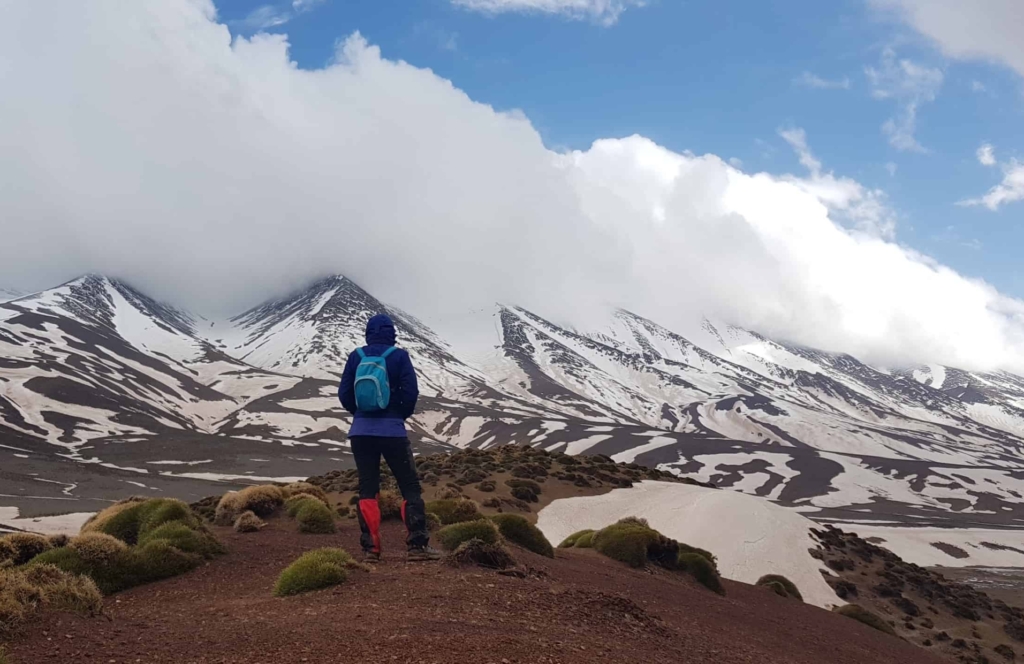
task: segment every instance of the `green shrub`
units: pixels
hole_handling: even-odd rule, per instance
[[[486,520],[478,520],[448,525],[440,529],[435,536],[444,550],[453,551],[461,544],[471,539],[479,539],[490,544],[498,543],[499,532],[494,523]]]
[[[462,493],[461,488],[449,484],[437,491],[435,495],[437,500],[456,500],[462,498]]]
[[[495,482],[490,480],[480,482],[477,486],[477,489],[482,492],[488,493],[492,492],[496,490],[496,486]]]
[[[205,558],[210,558],[225,552],[224,548],[213,536],[200,525],[193,528],[179,521],[169,521],[154,529],[148,531],[140,537],[139,544],[144,545],[151,542],[161,540],[166,541],[179,550],[188,553],[197,554]]]
[[[558,548],[572,548],[580,537],[586,534],[593,535],[596,531],[592,529],[584,529],[574,533],[565,538],[558,546]]]
[[[630,517],[604,528],[593,535],[593,548],[604,555],[637,568],[643,567],[650,561],[671,568],[677,567],[678,553],[678,543],[675,544],[675,553],[669,562],[665,556],[665,549],[671,549],[672,540],[663,537],[656,531],[647,526],[645,521]]]
[[[679,550],[680,554],[689,553],[695,553],[704,556],[712,565],[717,572],[718,569],[716,556],[707,550],[682,543],[679,543]]]
[[[299,494],[287,499],[284,504],[284,508],[288,516],[295,517],[302,506],[308,502],[320,502],[311,496],[306,494]]]
[[[279,576],[273,591],[274,596],[282,597],[315,590],[339,584],[346,580],[348,568],[359,567],[347,552],[339,548],[323,548],[307,552],[286,568]]]
[[[516,544],[533,552],[550,558],[554,558],[554,549],[540,530],[520,515],[508,514],[498,514],[489,518],[496,524],[501,535],[510,542]]]
[[[849,604],[834,608],[836,613],[858,621],[868,626],[893,636],[896,636],[896,632],[891,625],[878,615],[856,604]]]
[[[538,495],[526,487],[516,487],[511,490],[512,497],[528,503],[535,503],[539,501]]]
[[[576,539],[574,546],[574,548],[580,548],[580,549],[593,547],[593,538],[596,533],[592,532],[585,532]]]
[[[694,578],[700,584],[721,595],[725,595],[725,588],[715,567],[704,555],[697,553],[680,553],[678,559],[679,568]]]
[[[127,576],[135,581],[132,586],[158,581],[183,574],[194,569],[202,564],[204,558],[201,554],[182,551],[173,545],[169,540],[155,538],[130,550],[128,558]]]
[[[16,566],[25,564],[38,555],[52,548],[51,542],[45,536],[29,533],[13,533],[0,537],[0,564],[7,563]]]
[[[133,498],[117,504],[101,512],[83,526],[82,533],[91,532],[101,532],[112,536],[130,545],[135,545],[144,534],[157,528],[165,523],[176,521],[182,522],[186,527],[195,528],[200,526],[200,521],[187,504],[175,499],[143,499]]]
[[[461,543],[453,552],[447,553],[443,560],[444,564],[455,567],[467,565],[474,565],[492,569],[508,569],[515,566],[515,561],[510,552],[503,545],[496,543],[489,543],[477,538],[474,538]]]
[[[455,499],[444,499],[431,501],[426,504],[426,512],[436,514],[442,524],[447,525],[476,520],[482,518],[476,503],[468,499],[459,498]]]
[[[784,597],[791,597],[803,601],[802,595],[795,584],[782,575],[768,574],[758,579],[755,585],[769,587],[778,594]],[[779,593],[779,586],[783,592]]]
[[[332,511],[322,503],[316,500],[305,500],[296,512],[295,517],[299,524],[299,531],[304,533],[317,534],[330,534],[336,532],[336,528]]]

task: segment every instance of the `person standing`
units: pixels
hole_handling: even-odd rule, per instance
[[[401,512],[407,531],[408,560],[437,560],[441,555],[430,546],[422,491],[404,421],[413,414],[418,397],[417,377],[407,351],[395,347],[396,335],[394,323],[387,315],[377,314],[368,321],[365,334],[366,346],[355,350],[348,357],[339,386],[339,398],[344,408],[354,416],[349,433],[349,439],[359,478],[358,516],[364,560],[374,562],[381,559],[380,512],[378,497],[380,486],[380,463],[382,456],[394,475],[403,498]]]

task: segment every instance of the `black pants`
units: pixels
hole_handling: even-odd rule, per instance
[[[427,546],[429,539],[422,493],[409,438],[354,436],[350,438],[351,449],[357,468],[359,479],[359,501],[357,513],[361,530],[361,543],[365,551],[380,551],[380,513],[377,499],[380,489],[380,463],[382,456],[394,475],[403,498],[402,517],[408,531],[407,547]]]

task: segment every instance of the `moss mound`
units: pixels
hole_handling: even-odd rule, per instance
[[[82,527],[82,533],[99,532],[112,536],[130,545],[136,544],[148,533],[166,523],[178,521],[190,528],[200,528],[201,524],[199,519],[184,502],[173,499],[147,499],[131,498],[114,505],[96,515]]]
[[[427,502],[426,507],[426,512],[435,514],[443,525],[447,525],[481,519],[482,517],[475,501],[463,498],[449,498]]]
[[[13,533],[0,537],[0,567],[7,565],[16,566],[25,564],[38,555],[52,548],[52,545],[47,537],[30,533]]]
[[[717,572],[718,569],[716,556],[710,552],[704,549],[683,543],[679,543],[679,550],[680,554],[689,553],[695,553],[704,556],[712,565]]]
[[[308,502],[319,502],[315,497],[305,494],[299,494],[287,499],[284,504],[284,508],[288,516],[295,518],[301,506]]]
[[[101,592],[107,594],[177,575],[198,567],[206,560],[224,552],[224,548],[187,505],[176,499],[131,499],[118,503],[97,515],[84,526],[82,534],[69,542],[67,546],[51,549],[33,559],[29,565],[52,565],[68,573],[84,575],[93,580]]]
[[[575,541],[574,548],[593,548],[593,538],[596,533],[594,532],[587,532],[579,536]]]
[[[602,554],[636,568],[644,567],[650,562],[669,569],[678,568],[679,547],[678,543],[662,535],[648,526],[646,521],[635,517],[628,517],[595,533],[592,538],[593,548]]]
[[[896,637],[896,633],[891,625],[878,615],[856,604],[848,604],[843,606],[835,608],[834,611],[839,614],[858,621],[872,628]]]
[[[243,511],[251,511],[261,518],[267,517],[284,504],[285,492],[279,487],[271,485],[250,486],[238,492],[231,492],[223,496],[217,506],[215,514],[215,522],[221,525],[230,526]]]
[[[803,601],[802,595],[795,584],[787,578],[781,575],[771,574],[767,574],[758,579],[755,585],[760,586],[768,587],[781,596],[794,598]],[[778,592],[781,588],[782,592]]]
[[[500,544],[487,542],[481,539],[473,538],[462,543],[453,551],[447,554],[443,559],[443,563],[449,566],[458,567],[473,565],[493,569],[503,570],[514,567],[516,563],[510,552]]]
[[[697,582],[716,593],[725,596],[725,588],[714,564],[703,555],[698,553],[680,553],[678,560],[679,568],[694,578]]]
[[[593,535],[596,531],[592,529],[584,529],[586,530],[581,530],[574,533],[565,538],[558,546],[558,548],[571,548],[575,545],[579,538],[585,535]]]
[[[360,567],[345,550],[338,548],[323,548],[307,552],[286,568],[279,576],[273,591],[274,596],[282,597],[307,592],[340,584],[346,580],[348,569]]]
[[[490,517],[503,537],[508,541],[533,552],[550,558],[554,558],[554,549],[539,529],[520,515],[508,514],[500,514]]]
[[[486,520],[478,520],[453,524],[443,527],[436,533],[435,537],[445,551],[454,551],[459,545],[472,539],[478,539],[489,544],[496,544],[499,540],[499,531],[495,524]]]
[[[19,626],[36,611],[42,608],[93,615],[102,609],[102,595],[94,582],[87,577],[71,574],[50,565],[33,565],[27,567],[0,570],[0,635],[9,633]]]
[[[331,534],[336,532],[336,527],[332,510],[318,500],[310,499],[302,502],[295,513],[295,517],[298,522],[300,532],[312,534]]]
[[[234,522],[233,527],[236,532],[245,533],[257,532],[265,527],[266,523],[251,511],[245,511]]]

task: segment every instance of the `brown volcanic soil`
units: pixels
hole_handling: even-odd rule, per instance
[[[514,548],[515,557],[532,572],[523,579],[477,568],[454,569],[435,563],[405,564],[400,552],[404,531],[398,523],[385,523],[386,561],[369,572],[353,572],[348,582],[335,588],[285,599],[273,598],[270,591],[278,572],[305,550],[329,545],[357,551],[358,528],[353,520],[343,520],[338,535],[298,535],[293,521],[278,517],[259,533],[240,535],[228,529],[216,529],[230,553],[189,574],[107,598],[104,617],[91,619],[59,614],[42,615],[8,646],[13,664],[54,661],[216,663],[345,662],[471,663],[476,662],[639,662],[855,664],[869,663],[934,664],[940,661],[926,651],[835,614],[777,596],[763,589],[726,581],[728,597],[719,597],[681,575],[633,570],[590,551],[559,551],[554,561]]]

